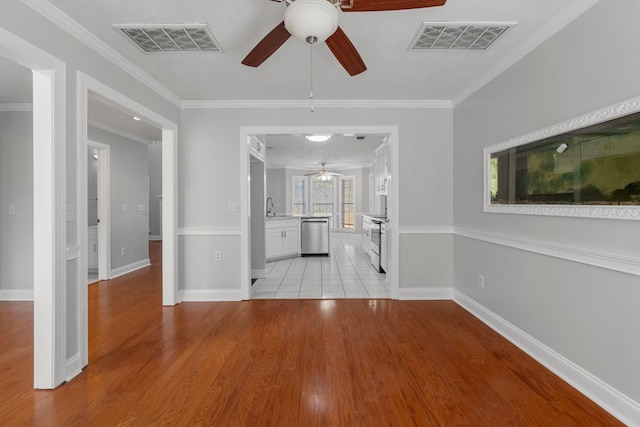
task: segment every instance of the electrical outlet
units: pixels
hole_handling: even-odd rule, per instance
[[[123,258],[126,254],[126,248],[122,248],[121,251],[121,256],[123,256]]]
[[[478,278],[478,284],[480,288],[484,288],[485,284],[484,281],[484,277],[483,275],[479,275]]]
[[[220,262],[222,260],[222,256],[221,251],[216,251],[215,254],[215,261]]]

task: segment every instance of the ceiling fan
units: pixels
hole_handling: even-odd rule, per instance
[[[311,173],[305,174],[305,176],[309,176],[316,177],[320,180],[323,181],[331,180],[333,176],[343,176],[343,174],[338,173],[330,172],[325,169],[326,163],[327,162],[321,162],[322,169],[319,171]]]
[[[360,55],[350,40],[338,24],[338,8],[344,12],[361,12],[384,11],[425,8],[444,5],[447,0],[270,0],[277,2],[286,1],[287,5],[284,16],[284,21],[279,24],[259,42],[249,54],[243,59],[242,63],[247,66],[258,67],[292,36],[311,44],[325,42],[338,61],[351,76],[362,73],[367,69]]]

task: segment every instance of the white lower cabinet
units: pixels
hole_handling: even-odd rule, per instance
[[[269,260],[279,258],[298,256],[300,253],[300,224],[299,220],[273,220],[266,223],[266,259]]]

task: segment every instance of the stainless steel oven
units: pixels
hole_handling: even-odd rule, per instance
[[[380,255],[381,233],[381,221],[370,217],[365,216],[363,219],[363,248],[367,251],[370,258],[370,261],[376,271],[380,272]]]

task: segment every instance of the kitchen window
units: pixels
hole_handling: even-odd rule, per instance
[[[302,216],[308,213],[308,208],[307,210],[308,202],[308,178],[304,176],[292,176],[292,192],[291,190],[292,198],[291,196],[292,203],[292,215],[297,216]]]
[[[312,200],[311,205],[312,211],[312,215],[324,215],[333,216],[334,209],[334,180],[322,180],[316,177],[313,177],[311,183],[311,189]]]
[[[294,216],[316,215],[321,216],[325,215],[331,218],[330,223],[331,227],[346,230],[355,230],[356,226],[356,176],[341,176],[326,180],[323,180],[319,177],[292,176],[291,183],[291,211]]]
[[[341,178],[340,182],[341,184],[341,207],[342,215],[341,220],[343,229],[355,229],[355,176],[345,177],[347,176]]]

